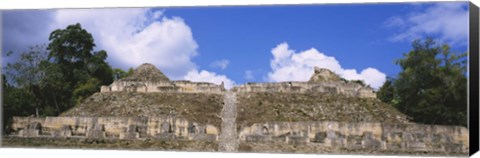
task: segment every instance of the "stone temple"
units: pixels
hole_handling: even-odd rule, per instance
[[[155,66],[151,64],[145,63],[138,67],[131,76],[114,81],[110,86],[101,86],[101,92],[114,92],[118,91],[139,92],[218,92],[225,91],[223,85],[216,85],[211,83],[201,82],[179,81],[171,81],[159,70]]]
[[[467,155],[469,147],[468,131],[465,127],[415,124],[409,121],[408,117],[389,105],[378,100],[373,89],[355,82],[345,80],[329,70],[316,67],[308,82],[248,83],[227,90],[221,85],[206,82],[172,81],[152,64],[142,64],[131,75],[101,87],[100,91],[87,98],[81,103],[58,116],[46,117],[14,117],[10,135],[3,137],[3,146],[30,146],[31,142],[49,147],[141,149],[168,150],[242,152],[333,153],[455,155]]]

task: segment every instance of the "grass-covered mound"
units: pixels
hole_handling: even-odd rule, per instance
[[[151,117],[163,115],[172,115],[184,118],[188,120],[200,123],[211,124],[220,129],[221,119],[219,116],[223,106],[223,95],[219,94],[205,93],[139,93],[117,92],[109,92],[105,93],[96,93],[84,100],[84,102],[75,106],[67,111],[61,114],[61,116],[86,116],[107,117],[111,116],[124,117]]]
[[[366,122],[406,123],[406,116],[390,105],[386,104],[375,98],[369,98],[347,97],[343,95],[319,93],[270,93],[264,92],[262,93],[238,93],[237,96],[238,103],[237,108],[237,124],[238,128],[249,126],[255,123],[283,121],[328,121]]]

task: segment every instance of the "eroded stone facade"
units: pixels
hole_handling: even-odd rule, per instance
[[[324,122],[280,122],[258,123],[242,129],[239,134],[240,141],[250,143],[266,143],[289,144],[306,144],[319,145],[331,148],[355,150],[356,149],[365,149],[373,151],[392,151],[390,152],[407,151],[443,152],[448,153],[454,152],[463,153],[468,153],[469,147],[469,142],[468,131],[465,127],[455,126],[424,125],[418,124],[392,124],[359,122],[358,123],[348,122],[322,121]]]
[[[172,81],[153,65],[148,63],[144,63],[137,68],[131,75],[120,79],[115,81],[110,85],[101,86],[101,92],[123,92],[121,91],[130,92],[190,92],[217,93],[225,91],[224,84],[218,85],[212,83],[204,82],[193,82],[186,80],[182,80]]]
[[[81,138],[104,139],[143,139],[147,138],[165,140],[190,140],[213,141],[217,141],[218,129],[212,125],[193,122],[184,119],[171,116],[165,116],[163,117],[151,117],[147,118],[137,117],[37,117],[14,117],[12,127],[13,131],[10,135],[22,137],[42,137],[65,138]]]
[[[232,88],[231,90],[235,92],[273,92],[296,93],[309,93],[313,92],[328,93],[344,95],[351,97],[372,98],[376,98],[376,95],[373,89],[356,83],[334,82],[313,83],[311,82],[280,82],[276,83],[249,83]]]
[[[219,93],[225,91],[224,85],[217,85],[212,83],[200,82],[196,82],[186,81],[180,80],[182,81],[160,81],[156,82],[144,81],[114,81],[111,85],[107,86],[101,86],[101,92],[119,92],[123,91],[130,92],[194,92],[215,93]]]

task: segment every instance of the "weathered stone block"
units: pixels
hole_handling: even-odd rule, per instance
[[[125,132],[120,134],[120,139],[136,139],[140,138],[140,133],[139,135],[138,129],[136,125],[129,125]]]
[[[218,129],[211,125],[206,125],[206,129],[204,130],[206,130],[206,134],[218,135],[219,133],[218,134]]]
[[[291,144],[304,144],[309,143],[309,141],[308,137],[302,136],[287,136],[286,139],[286,143]]]
[[[86,137],[90,138],[99,139],[104,139],[106,137],[106,133],[104,132],[105,130],[104,131],[104,126],[99,124],[95,124],[94,123],[93,128],[89,129],[87,129],[88,131]]]
[[[155,139],[164,140],[174,140],[176,138],[174,134],[172,133],[160,133],[162,134],[157,134],[155,137]]]
[[[19,135],[23,136],[24,137],[37,137],[41,134],[42,128],[42,127],[41,123],[37,122],[32,122],[34,123],[29,123],[22,131]]]
[[[347,138],[347,148],[352,149],[359,149],[363,148],[362,141],[363,141],[363,137],[359,135],[348,135]]]
[[[371,149],[376,150],[381,149],[381,143],[380,141],[375,139],[372,132],[364,132],[363,139],[361,142],[363,148],[366,149]]]
[[[63,138],[70,137],[72,136],[72,129],[70,125],[63,125],[60,131],[59,132],[59,137],[65,137]]]
[[[313,139],[309,142],[318,143],[325,143],[325,139],[327,135],[326,132],[317,132],[315,135],[314,139]]]
[[[258,142],[262,143],[271,142],[272,140],[271,138],[273,137],[266,135],[251,135],[246,137],[246,142]]]

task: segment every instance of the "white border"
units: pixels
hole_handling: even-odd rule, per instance
[[[263,158],[267,157],[284,158],[316,158],[320,157],[325,158],[352,157],[356,158],[377,157],[393,158],[404,157],[408,156],[386,156],[364,155],[329,155],[321,154],[323,155],[315,154],[279,154],[257,153],[231,153],[209,152],[185,152],[163,151],[149,151],[127,150],[93,150],[71,149],[38,149],[30,148],[26,149],[10,148],[2,148],[0,151],[2,157],[10,158],[11,157],[21,158],[25,157],[44,158],[73,158],[98,157],[107,158],[111,157],[120,158],[137,158],[158,157],[175,158],[179,157],[198,158],[226,157],[231,158],[242,158],[246,157],[251,158]],[[429,157],[421,157],[424,158],[431,158]]]
[[[204,6],[261,5],[281,5],[304,4],[334,4],[357,3],[386,3],[431,2],[426,0],[337,0],[249,0],[244,0],[240,1],[230,0],[179,0],[175,1],[131,0],[83,0],[79,1],[63,0],[0,0],[0,10],[23,9],[44,9],[79,8],[94,8],[117,7],[161,7]],[[295,154],[271,154],[249,153],[230,153],[208,152],[179,152],[157,151],[143,151],[121,150],[94,150],[72,149],[45,149],[23,148],[0,148],[0,157],[33,157],[38,158],[42,157],[55,158],[98,157],[106,158],[110,157],[129,158],[158,157],[188,157],[192,158],[215,157],[247,157],[251,158],[258,157],[298,157],[302,158],[313,157],[324,157],[328,158],[345,157],[408,157],[406,156],[386,156],[364,155],[329,155]],[[473,157],[480,157],[480,153],[476,153]],[[443,1],[453,1],[451,0],[434,0],[438,2]],[[471,0],[476,4],[480,4],[477,0]]]
[[[163,7],[168,6],[172,7],[187,6],[228,6],[237,5],[235,6],[244,5],[275,5],[298,4],[333,4],[356,3],[375,3],[384,2],[395,3],[418,2],[428,2],[428,0],[259,0],[224,0],[220,1],[216,0],[182,0],[174,1],[160,0],[156,1],[152,0],[80,0],[76,1],[54,0],[0,0],[0,9],[41,9],[64,8],[93,8],[116,7]],[[460,1],[458,0],[434,0],[439,2],[444,1]]]

